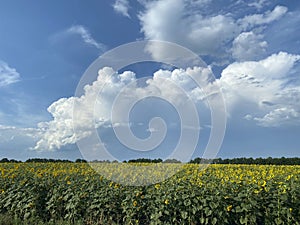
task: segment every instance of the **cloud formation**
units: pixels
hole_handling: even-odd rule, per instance
[[[72,25],[67,31],[67,33],[72,34],[76,34],[80,35],[83,41],[87,44],[93,46],[102,51],[105,51],[106,47],[101,43],[97,42],[91,35],[88,29],[81,25]]]
[[[228,53],[232,52],[233,58],[240,61],[260,59],[264,57],[268,46],[263,34],[265,27],[282,18],[288,11],[287,7],[278,5],[272,10],[266,11],[263,13],[236,15],[231,9],[227,14],[226,9],[214,14],[210,13],[211,1],[162,0],[164,1],[152,1],[144,3],[146,8],[139,16],[140,22],[142,27],[141,30],[144,34],[146,39],[153,39],[174,42],[186,47],[203,56],[209,56],[218,61],[223,59],[232,60],[228,57]],[[154,55],[160,55],[156,48],[150,48]],[[266,3],[263,1],[258,1],[257,7]],[[245,54],[241,53],[245,50]]]
[[[84,93],[81,97],[62,98],[52,104],[48,107],[48,111],[54,119],[48,122],[39,123],[38,127],[43,134],[41,139],[36,143],[35,150],[47,149],[51,150],[58,149],[67,144],[73,144],[77,141],[90,135],[92,129],[110,126],[111,120],[111,115],[113,104],[120,91],[131,83],[137,80],[135,74],[129,70],[119,74],[108,67],[106,67],[98,71],[98,79],[91,84],[84,87]],[[149,96],[158,95],[165,99],[169,100],[176,104],[184,106],[187,102],[187,97],[192,98],[196,101],[203,99],[203,95],[197,95],[194,93],[201,93],[201,90],[194,84],[189,76],[199,75],[203,77],[203,83],[207,78],[207,69],[196,68],[184,70],[179,68],[173,71],[161,70],[154,73],[152,78],[146,79],[146,86],[142,87],[135,86],[125,90],[122,96],[126,98],[121,101],[124,106],[123,110],[118,107],[118,113],[115,113],[114,125],[122,125],[122,120],[125,109],[129,103],[134,102],[138,100]],[[179,89],[175,89],[167,82],[162,82],[162,79],[168,80],[184,89],[188,96],[183,95]],[[72,112],[74,104],[77,110]],[[74,127],[77,130],[76,135],[73,131]]]
[[[134,78],[134,74],[131,72],[125,72],[119,75],[110,68],[103,68],[99,73],[98,79],[91,85],[84,86],[85,93],[80,97],[62,98],[52,104],[48,107],[48,112],[53,116],[53,120],[48,122],[39,123],[38,126],[44,133],[42,138],[37,143],[35,147],[36,150],[45,149],[54,150],[68,144],[74,144],[78,140],[79,140],[91,134],[90,130],[95,127],[97,128],[105,124],[110,120],[111,106],[114,98],[120,89]],[[95,102],[98,97],[99,91],[106,84],[110,85],[106,92],[102,92],[103,95],[102,100],[102,105],[95,109]],[[73,120],[73,107],[75,103],[78,108],[76,116],[76,119]],[[74,132],[74,126],[78,130],[77,135]]]
[[[0,87],[6,86],[17,82],[20,81],[20,75],[16,70],[15,68],[11,68],[7,63],[0,60]]]
[[[291,82],[293,69],[300,60],[300,55],[294,55],[283,52],[279,52],[259,61],[254,61],[236,62],[226,67],[221,74],[221,78],[217,81],[224,90],[226,102],[229,110],[233,113],[240,111],[247,114],[245,118],[249,120],[253,120],[262,126],[270,126],[270,127],[294,124],[295,125],[299,124],[300,106],[296,103],[300,101],[300,88],[299,84]]]
[[[114,102],[121,90],[126,89],[122,93],[123,98],[121,102],[125,107],[130,103],[154,94],[158,94],[163,98],[183,105],[187,100],[187,96],[192,99],[199,107],[208,106],[203,102],[214,94],[216,84],[223,90],[227,107],[231,116],[235,118],[246,119],[260,126],[272,127],[299,124],[300,120],[300,106],[296,103],[300,102],[300,86],[289,82],[291,73],[300,59],[300,55],[295,55],[281,52],[258,61],[235,62],[226,67],[223,71],[220,78],[214,81],[208,81],[208,69],[197,67],[185,69],[165,70],[159,70],[154,73],[152,78],[147,78],[146,86],[139,86],[135,84],[128,89],[126,87],[137,80],[135,73],[128,71],[118,73],[110,68],[106,67],[99,70],[97,80],[91,84],[84,87],[84,94],[78,97],[62,98],[49,106],[48,110],[54,120],[38,124],[38,128],[42,134],[34,149],[38,150],[43,149],[54,150],[82,139],[90,135],[92,129],[104,129],[111,126],[111,113]],[[114,121],[116,126],[122,126],[124,110],[119,106]],[[200,76],[206,86],[198,87],[189,76]],[[183,89],[186,95],[173,88],[166,82],[162,82],[161,79],[167,79]],[[78,109],[73,115],[73,105]],[[73,128],[77,131],[75,135]]]
[[[240,34],[235,38],[233,42],[232,53],[233,58],[242,61],[256,60],[261,58],[266,52],[266,47],[267,49],[268,44],[267,42],[263,40],[263,35],[258,35],[251,31],[252,32],[244,32]]]
[[[9,142],[13,140],[17,137],[38,138],[39,130],[34,128],[21,128],[13,126],[8,126],[0,125],[0,144],[7,142]]]
[[[276,108],[262,117],[261,118],[257,117],[252,118],[259,123],[259,125],[266,127],[279,127],[283,125],[298,125],[300,122],[300,113],[299,109],[295,109],[291,107],[282,107],[280,108]]]
[[[242,26],[244,29],[249,28],[251,28],[258,25],[268,24],[277,20],[287,13],[288,9],[287,7],[283,6],[276,6],[272,11],[268,11],[263,14],[255,14],[246,16],[238,21]]]
[[[181,0],[165,0],[163,1],[156,1],[147,4],[146,11],[140,15],[140,19],[143,33],[147,39],[151,39],[169,41],[177,43],[189,48],[202,55],[215,54],[220,53],[220,49],[227,43],[235,37],[238,31],[237,25],[231,17],[226,15],[205,16],[191,12],[190,16],[186,14],[187,7],[185,1]],[[203,2],[198,3],[203,5]]]
[[[261,9],[266,5],[269,4],[268,0],[255,0],[252,2],[248,3],[248,5],[256,8],[260,10]]]
[[[113,3],[113,8],[115,11],[116,12],[126,17],[130,18],[129,11],[128,13],[129,9],[129,1],[127,0],[116,0],[114,4]]]

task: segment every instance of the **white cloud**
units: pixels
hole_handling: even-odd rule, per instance
[[[259,125],[268,126],[274,126],[294,123],[299,124],[300,107],[298,103],[300,100],[300,86],[290,82],[291,78],[290,74],[298,61],[300,60],[300,55],[294,55],[283,52],[271,55],[265,59],[258,61],[249,61],[237,63],[233,63],[223,70],[221,78],[217,81],[223,89],[228,108],[233,114],[238,111],[247,114],[245,119],[257,121]]]
[[[280,78],[286,78],[287,74],[293,67],[298,60],[300,60],[300,55],[295,55],[284,52],[279,52],[278,54],[274,54],[270,56],[265,59],[258,61],[236,62],[228,66],[223,70],[221,79],[230,81],[232,78],[236,81],[240,79],[245,78],[248,80],[253,80],[247,76],[252,76],[257,79],[263,80],[267,79],[272,80]]]
[[[257,0],[259,1],[255,0],[253,0],[255,1],[248,4],[250,6],[256,7],[254,8],[261,9],[262,8],[266,5],[270,3],[270,2],[267,1],[269,0]]]
[[[107,128],[111,121],[112,106],[117,96],[124,87],[136,80],[135,73],[128,71],[118,74],[110,68],[106,67],[98,71],[98,79],[91,84],[84,87],[84,94],[79,97],[61,98],[48,107],[49,112],[54,119],[48,122],[39,123],[38,127],[43,134],[40,139],[33,148],[37,150],[46,149],[52,150],[58,149],[67,144],[73,144],[91,134],[91,130],[95,128]],[[186,106],[188,96],[199,102],[203,96],[203,92],[201,96],[194,95],[195,92],[200,93],[202,91],[197,91],[198,87],[194,84],[189,76],[199,76],[203,75],[203,83],[207,81],[207,69],[194,67],[186,70],[181,69],[177,69],[173,71],[159,70],[153,74],[153,78],[146,81],[146,86],[142,87],[135,86],[125,89],[122,95],[122,99],[121,103],[125,108],[131,103],[148,96],[158,95],[165,99],[176,104]],[[123,119],[124,111],[120,110],[115,116],[114,124],[123,124]],[[172,88],[175,83],[186,91],[187,95],[182,95],[182,89]],[[162,82],[162,79],[168,80],[171,82]],[[76,135],[73,131],[74,127],[77,130]],[[77,109],[73,113],[73,106]]]
[[[129,1],[127,0],[116,0],[114,4],[113,5],[114,10],[118,13],[126,17],[130,18],[130,16],[128,12],[129,10]]]
[[[22,128],[13,126],[9,126],[1,125],[0,123],[0,144],[9,142],[15,139],[15,138],[24,137],[22,138],[36,139],[39,137],[40,133],[40,132],[38,129],[34,128]]]
[[[235,38],[233,42],[232,53],[233,58],[237,59],[239,61],[256,60],[266,53],[266,49],[268,45],[267,42],[262,40],[263,36],[262,35],[258,35],[254,33],[252,31],[250,32],[244,32]]]
[[[159,0],[157,1],[145,2],[145,10],[139,16],[140,22],[142,27],[141,30],[144,34],[146,39],[150,39],[174,42],[184,46],[201,55],[210,56],[219,64],[226,58],[228,59],[228,54],[233,51],[233,56],[241,60],[256,60],[265,57],[265,51],[267,46],[267,42],[263,40],[263,32],[267,25],[282,18],[288,11],[287,7],[281,6],[276,6],[273,10],[267,11],[261,14],[250,14],[245,16],[237,15],[231,12],[226,14],[226,9],[220,11],[216,13],[210,13],[211,1],[207,0],[197,1],[175,0]],[[149,50],[158,58],[162,58],[167,52],[163,50],[160,50],[154,46],[150,46]],[[256,3],[260,5],[265,4],[264,0]],[[246,51],[242,56],[242,51]],[[233,50],[230,49],[233,44]],[[162,57],[158,57],[161,53]]]
[[[251,28],[258,25],[262,25],[270,23],[275,21],[279,19],[288,12],[288,8],[284,6],[277,6],[272,10],[274,11],[268,11],[263,14],[255,14],[246,16],[238,21],[244,29]]]
[[[110,118],[110,110],[112,102],[114,98],[120,89],[134,78],[133,72],[125,72],[119,76],[110,68],[103,68],[99,73],[98,80],[91,85],[85,86],[85,95],[78,97],[62,98],[52,104],[48,107],[48,112],[53,116],[53,120],[48,122],[39,123],[39,127],[43,132],[43,137],[36,143],[35,150],[45,149],[54,150],[68,144],[74,144],[78,140],[90,135],[90,130],[105,124]],[[98,109],[94,109],[99,90],[103,87],[104,84],[108,85],[105,93],[103,93],[102,104]],[[73,121],[73,109],[74,103],[80,110],[76,111],[75,119]],[[81,130],[76,135],[73,130],[75,126],[77,130]],[[93,118],[96,118],[94,123]]]
[[[147,4],[146,11],[140,14],[140,19],[143,33],[147,39],[154,39],[174,42],[189,48],[202,55],[213,54],[213,55],[218,53],[223,52],[222,47],[235,37],[239,29],[234,20],[227,15],[204,16],[194,12],[187,13],[189,6],[187,1],[179,0],[165,0],[163,1],[156,1]]]
[[[299,125],[300,123],[300,107],[298,107],[297,112],[295,108],[283,107],[281,108],[277,108],[268,113],[261,118],[257,117],[253,119],[258,122],[260,126],[269,127],[278,127],[284,125]]]
[[[169,101],[183,106],[187,101],[187,97],[192,98],[197,105],[203,104],[208,97],[214,95],[216,88],[215,84],[221,87],[224,92],[227,106],[233,118],[242,118],[255,122],[261,126],[277,126],[290,125],[294,123],[299,124],[300,120],[300,106],[296,103],[300,102],[300,86],[288,85],[289,75],[295,65],[300,60],[300,56],[281,52],[259,61],[236,62],[224,69],[220,78],[213,83],[208,79],[209,69],[200,68],[176,69],[172,71],[164,70],[155,71],[153,78],[146,81],[147,86],[138,86],[134,84],[123,90],[127,86],[137,80],[133,72],[127,71],[120,74],[107,67],[99,70],[97,80],[91,84],[84,87],[84,94],[79,97],[63,98],[53,103],[48,109],[49,113],[53,116],[53,120],[39,124],[38,128],[42,134],[33,149],[39,150],[44,149],[53,150],[69,144],[73,144],[82,139],[89,136],[94,128],[105,128],[110,127],[110,123],[123,124],[124,113],[123,106],[126,108],[130,103],[151,95],[156,94]],[[115,117],[115,121],[111,121],[112,106],[121,89],[123,89],[122,100]],[[167,82],[162,82],[162,79],[168,80],[182,88],[187,95],[184,95]],[[202,90],[189,77],[201,77]],[[137,127],[141,122],[146,124],[146,121],[138,121]],[[74,104],[77,110],[73,113]],[[77,132],[73,131],[74,126]]]
[[[98,43],[91,35],[88,29],[81,25],[73,25],[75,26],[71,26],[67,31],[67,33],[73,34],[77,34],[80,35],[84,42],[89,45],[93,46],[102,51],[106,50],[105,49],[105,45],[101,44],[103,43]]]
[[[20,75],[16,70],[15,68],[11,68],[6,62],[0,61],[0,87],[6,86],[16,82],[20,81]]]

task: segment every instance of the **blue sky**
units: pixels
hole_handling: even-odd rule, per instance
[[[35,157],[67,158],[71,159],[83,158],[75,143],[82,138],[72,135],[71,112],[73,98],[78,84],[88,66],[98,57],[120,45],[139,40],[157,40],[173,42],[189,49],[199,55],[213,72],[216,78],[213,85],[217,85],[223,90],[227,113],[227,127],[223,143],[218,154],[219,157],[284,157],[300,156],[300,26],[300,2],[296,0],[285,1],[257,0],[247,1],[237,0],[165,0],[153,1],[149,0],[85,1],[38,1],[34,0],[22,1],[2,1],[0,12],[0,158],[25,159]],[[119,160],[137,157],[166,157],[174,148],[180,134],[180,127],[171,125],[178,124],[178,116],[172,107],[159,101],[155,103],[150,99],[149,103],[132,111],[131,119],[133,132],[140,138],[146,138],[151,132],[147,125],[151,117],[158,116],[165,118],[169,130],[163,143],[154,150],[144,153],[133,151],[124,147],[117,139],[111,127],[109,118],[104,118],[105,122],[97,127],[97,131],[107,149]],[[127,84],[125,79],[134,80],[147,76],[165,76],[179,82],[189,73],[185,70],[175,71],[168,67],[153,63],[141,63],[124,69],[115,74],[116,78],[111,80],[113,89],[103,93],[110,93]],[[202,116],[199,140],[193,157],[201,157],[209,135],[210,124],[209,109],[195,96],[198,111]],[[162,52],[155,48],[150,49],[151,53],[159,57],[163,56]],[[100,108],[96,114],[105,117],[107,109]],[[83,126],[84,120],[79,120],[83,132],[88,130],[89,126]],[[187,91],[192,95],[195,91],[191,84]],[[109,106],[109,98],[101,98]],[[96,83],[91,89],[99,88]],[[87,105],[94,104],[90,102],[83,102]],[[87,97],[93,94],[86,92]],[[167,96],[173,96],[170,91]]]

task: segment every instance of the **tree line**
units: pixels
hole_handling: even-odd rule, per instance
[[[74,161],[73,161],[66,159],[56,159],[38,158],[31,158],[24,161],[27,163],[37,162],[40,163],[68,163],[77,162],[75,163],[87,162],[86,160],[82,159],[77,159]],[[4,158],[0,160],[0,163],[22,163],[23,161],[12,159]]]
[[[198,164],[202,163],[223,164],[246,164],[269,165],[300,165],[300,157],[287,158],[283,157],[279,158],[274,158],[270,157],[266,158],[246,158],[246,157],[226,159],[219,158],[213,159],[204,159],[199,157],[189,161],[188,163],[193,163]],[[35,158],[30,158],[24,162],[29,163],[35,162],[42,163],[87,163],[87,161],[83,159],[77,159],[73,161],[66,159],[57,159]],[[123,161],[123,163],[180,163],[180,161],[176,159],[169,159],[163,160],[159,158],[157,159],[140,158],[138,159],[131,159],[127,161]],[[21,163],[22,161],[11,159],[4,158],[0,160],[0,163]],[[119,161],[99,160],[95,160],[91,162],[104,163],[116,163]]]
[[[190,161],[190,163],[204,163],[223,164],[245,164],[270,165],[300,165],[300,158],[296,157],[290,158],[280,157],[282,158],[271,158],[273,157],[264,158],[258,157],[260,158],[251,158],[242,157],[240,158],[224,159],[220,158],[212,159],[208,159],[196,158]]]

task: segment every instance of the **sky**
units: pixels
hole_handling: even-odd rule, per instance
[[[220,133],[216,142],[222,142],[221,146],[212,151],[211,156],[226,158],[239,157],[300,157],[300,2],[296,0],[253,0],[249,1],[237,0],[105,0],[41,1],[33,0],[23,1],[1,1],[0,17],[0,158],[24,160],[29,158],[98,159],[115,159],[120,161],[135,158],[174,158],[174,150],[183,137],[184,159],[202,157],[213,129],[221,133],[223,127],[218,121],[213,124],[213,110],[227,122],[224,137]],[[92,63],[117,47],[133,42],[151,41],[153,40],[173,43],[191,51],[203,60],[204,65],[182,68],[162,63],[175,52],[169,46],[149,44],[146,49],[155,62],[140,62],[118,69],[105,65],[88,74],[87,70]],[[219,90],[225,107],[216,104],[213,96]],[[197,76],[206,82],[200,88],[189,76]],[[127,110],[130,101],[136,102],[127,116]],[[94,79],[82,84],[84,75]],[[199,125],[193,116],[194,108],[199,118]],[[125,51],[129,59],[134,50]],[[77,92],[80,83],[81,93]]]

